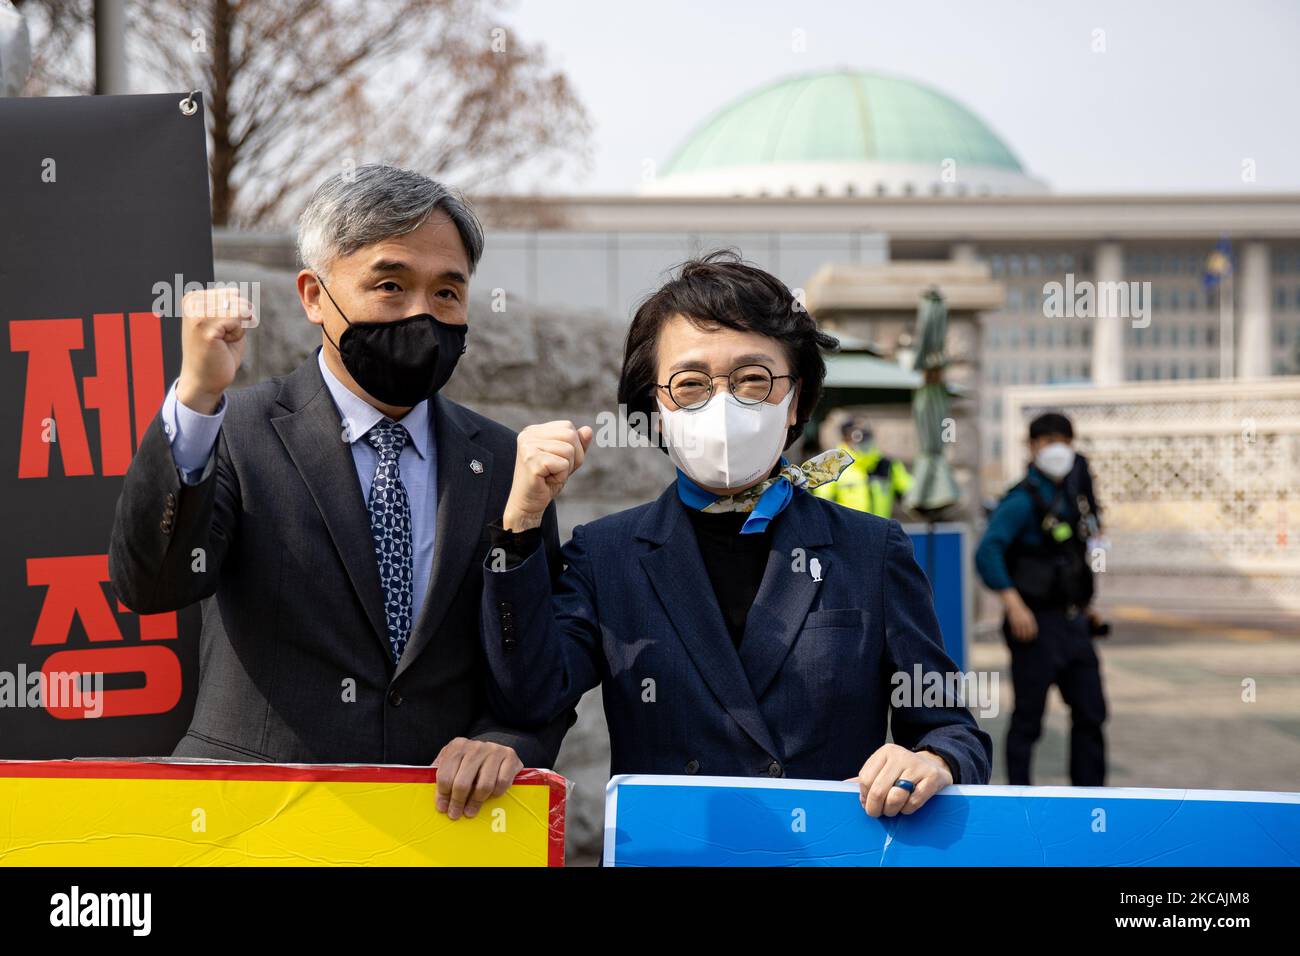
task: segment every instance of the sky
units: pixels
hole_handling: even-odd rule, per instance
[[[593,121],[590,167],[519,185],[544,192],[616,194],[636,191],[647,158],[661,164],[709,114],[750,90],[786,75],[848,67],[920,80],[964,104],[1000,134],[1028,171],[1059,193],[1300,191],[1300,0],[1092,0],[967,0],[963,2],[828,0],[521,0],[501,13],[501,22],[526,42],[542,42],[552,63],[566,72]],[[1255,180],[1243,182],[1243,165],[1250,162]],[[797,30],[805,49],[794,50]]]

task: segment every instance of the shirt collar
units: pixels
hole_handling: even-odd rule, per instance
[[[324,381],[343,420],[351,424],[349,444],[363,438],[372,427],[386,416],[344,385],[328,366],[321,347],[317,353],[318,362]],[[430,438],[429,419],[429,399],[415,405],[400,421],[407,431],[412,445],[421,458],[427,458]]]

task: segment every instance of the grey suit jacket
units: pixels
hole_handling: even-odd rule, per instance
[[[501,725],[489,714],[479,620],[483,562],[489,545],[487,523],[502,514],[512,479],[516,437],[511,430],[439,395],[431,400],[437,446],[437,509],[435,555],[425,602],[399,665],[392,664],[369,517],[339,416],[313,355],[290,375],[227,393],[227,409],[217,444],[215,469],[195,487],[181,483],[159,415],[154,417],[125,478],[115,517],[108,561],[112,586],[123,603],[138,613],[160,613],[203,600],[199,683],[193,720],[173,753],[178,756],[260,761],[430,764],[448,741],[460,735],[513,746],[526,766],[551,767],[574,714],[570,711],[540,730],[522,731]],[[547,549],[558,557],[558,535],[553,507],[544,525]]]

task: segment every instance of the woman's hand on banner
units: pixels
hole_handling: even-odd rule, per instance
[[[563,420],[529,426],[519,433],[517,440],[517,455],[512,486],[503,517],[502,527],[510,531],[522,531],[539,526],[546,509],[560,493],[568,479],[582,464],[594,434],[590,426],[576,427],[571,421]]]
[[[181,332],[182,356],[181,371],[177,388],[177,397],[186,407],[203,414],[212,414],[218,406],[225,390],[233,381],[242,361],[246,329],[256,325],[257,319],[252,304],[231,287],[187,292],[182,299]]]
[[[867,814],[873,817],[887,816],[892,817],[901,812],[908,816],[925,804],[931,796],[953,783],[952,775],[944,759],[935,753],[911,751],[897,744],[889,743],[882,746],[870,756],[856,777],[846,782],[858,782],[860,789],[860,802]],[[912,784],[911,790],[896,785],[900,780]]]

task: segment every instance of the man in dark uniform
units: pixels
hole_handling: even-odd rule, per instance
[[[1001,597],[1005,611],[1003,633],[1011,651],[1015,706],[1005,748],[1010,784],[1029,785],[1033,744],[1039,738],[1048,689],[1055,683],[1071,710],[1070,779],[1075,786],[1101,786],[1105,775],[1104,724],[1106,709],[1098,658],[1091,639],[1096,615],[1090,609],[1094,586],[1085,543],[1089,532],[1078,504],[1083,495],[1069,485],[1076,461],[1071,423],[1065,416],[1049,412],[1033,420],[1028,431],[1033,460],[1024,479],[1009,491],[992,514],[976,555],[976,567],[984,583]]]

